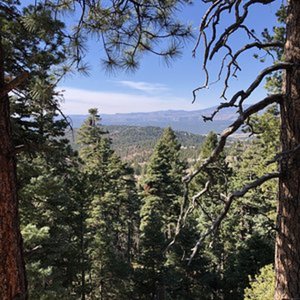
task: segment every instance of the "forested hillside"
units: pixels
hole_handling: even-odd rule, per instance
[[[103,131],[108,133],[108,137],[112,140],[112,147],[119,156],[124,160],[135,166],[139,164],[142,165],[146,163],[153,152],[154,147],[163,132],[162,128],[150,126],[146,127],[130,126],[122,126],[112,125],[110,126],[102,126]],[[195,161],[197,159],[200,146],[204,140],[204,136],[193,134],[186,132],[176,132],[176,135],[181,145],[180,153],[181,157],[191,162]],[[74,149],[79,149],[78,138],[78,129],[74,128],[73,131],[67,130],[66,135],[70,141],[71,144]]]
[[[111,127],[113,134],[107,133],[108,128],[100,125],[96,109],[90,109],[90,114],[80,129],[76,131],[79,155],[71,149],[68,140],[63,139],[67,124],[60,121],[54,121],[54,115],[50,113],[38,124],[48,131],[33,131],[43,147],[38,153],[23,153],[18,156],[21,207],[21,226],[25,244],[25,255],[28,273],[30,299],[54,299],[60,297],[67,299],[154,299],[158,297],[174,299],[243,299],[245,290],[249,285],[250,276],[258,275],[259,269],[272,262],[274,252],[273,241],[276,191],[274,181],[254,191],[234,206],[217,235],[210,237],[203,242],[190,263],[191,251],[200,233],[206,230],[222,208],[223,202],[219,192],[238,188],[246,181],[259,175],[277,147],[278,141],[278,120],[275,108],[253,120],[252,127],[266,129],[250,141],[233,143],[227,150],[228,158],[223,155],[211,168],[213,185],[200,203],[193,195],[206,186],[204,173],[198,174],[189,192],[194,201],[189,204],[189,213],[183,217],[184,224],[178,229],[185,197],[185,191],[182,178],[190,169],[194,169],[205,160],[218,141],[217,134],[211,133],[205,138],[180,132],[178,136],[188,146],[201,142],[196,161],[188,163],[182,156],[180,142],[171,128],[162,129],[151,127],[145,129],[133,127]],[[147,166],[142,174],[138,174],[112,149],[114,136],[124,136],[119,141],[120,150],[125,145],[145,139],[154,149],[143,157]]]

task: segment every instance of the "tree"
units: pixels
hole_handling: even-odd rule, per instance
[[[239,117],[230,127],[221,134],[219,142],[209,158],[194,172],[185,178],[187,186],[199,172],[217,160],[225,145],[228,137],[239,129],[255,113],[274,103],[280,103],[281,129],[281,154],[276,158],[279,164],[279,172],[265,174],[244,187],[225,196],[225,205],[223,210],[213,223],[210,229],[203,233],[197,244],[196,250],[206,236],[217,229],[227,214],[234,200],[244,195],[253,188],[259,186],[270,179],[279,178],[279,191],[277,225],[278,231],[276,243],[276,257],[275,262],[276,280],[275,299],[291,299],[300,297],[299,281],[300,281],[298,254],[300,250],[299,242],[300,230],[299,217],[300,213],[299,202],[299,166],[300,156],[299,145],[300,139],[299,116],[299,73],[298,68],[300,56],[298,49],[300,41],[300,3],[296,0],[291,0],[287,2],[286,35],[284,42],[280,40],[262,41],[247,26],[245,22],[252,5],[267,5],[276,1],[272,0],[252,0],[244,2],[236,0],[228,2],[229,1],[202,1],[211,5],[201,22],[199,36],[195,51],[195,53],[202,37],[205,41],[204,59],[203,66],[207,76],[204,87],[208,86],[210,79],[207,67],[208,61],[213,59],[218,51],[222,49],[226,51],[221,67],[221,74],[225,69],[225,87],[221,96],[225,99],[231,75],[236,76],[237,72],[241,69],[238,62],[240,55],[252,49],[259,49],[277,53],[277,49],[284,49],[284,57],[283,62],[278,62],[262,71],[247,89],[239,91],[232,96],[228,101],[221,103],[213,114],[204,120],[211,120],[219,110],[225,107],[238,106]],[[284,72],[282,93],[272,94],[245,109],[243,105],[247,99],[263,80],[267,76],[277,71]],[[239,30],[246,32],[254,41],[245,45],[236,51],[230,47],[229,40]],[[235,12],[233,22],[220,33],[218,25],[220,19],[225,12],[230,12],[233,8]],[[202,86],[193,91],[195,96]],[[213,29],[213,34],[209,35],[209,29]]]
[[[273,265],[268,265],[260,269],[259,274],[254,277],[251,282],[250,288],[245,289],[245,300],[270,300],[274,299],[274,295],[275,281]]]
[[[18,194],[20,201],[21,229],[24,240],[24,255],[27,267],[28,293],[30,299],[47,299],[58,297],[70,298],[75,293],[82,295],[87,291],[83,275],[89,267],[86,251],[86,228],[87,208],[85,179],[80,169],[77,157],[70,147],[68,141],[62,138],[67,127],[67,123],[63,120],[54,120],[57,116],[55,107],[49,107],[41,112],[32,113],[31,119],[26,121],[29,128],[24,134],[22,130],[26,116],[25,110],[21,110],[12,121],[15,128],[14,135],[15,143],[29,146],[18,154]]]
[[[89,239],[89,244],[86,250],[91,263],[91,267],[89,271],[89,283],[91,287],[89,294],[98,299],[129,299],[131,292],[132,264],[134,249],[134,238],[137,227],[137,213],[139,208],[139,204],[135,186],[135,181],[133,177],[133,170],[123,163],[111,148],[111,143],[109,138],[102,136],[106,133],[102,130],[99,124],[100,118],[97,113],[97,109],[89,109],[89,116],[79,131],[79,140],[81,144],[80,153],[83,164],[83,168],[87,183],[87,198],[86,200],[89,204],[88,215],[86,220]]]
[[[40,154],[31,159],[23,158],[19,165],[19,169],[24,184],[20,191],[21,217],[21,227],[24,238],[24,249],[28,275],[29,289],[28,293],[31,299],[49,299],[59,297],[70,298],[75,291],[81,294],[81,271],[88,267],[86,253],[82,251],[82,240],[84,228],[84,218],[85,210],[82,203],[85,199],[80,190],[84,185],[75,166],[69,166],[72,161],[72,154],[61,159],[64,151],[54,152],[50,153],[55,160],[55,162],[48,157]],[[21,174],[24,172],[23,167],[28,172]]]
[[[0,4],[1,29],[0,34],[0,86],[1,92],[0,99],[0,135],[2,140],[0,148],[0,217],[2,221],[0,232],[1,239],[0,254],[1,258],[0,271],[0,294],[2,299],[26,298],[26,280],[22,250],[22,242],[19,225],[16,166],[16,146],[13,142],[13,134],[10,119],[10,103],[11,97],[8,93],[14,90],[19,95],[19,99],[41,101],[41,108],[44,99],[53,100],[54,95],[52,82],[49,77],[51,72],[48,68],[53,64],[53,69],[64,59],[63,46],[59,32],[63,25],[60,21],[54,20],[46,9],[41,12],[40,5],[36,7],[35,14],[37,21],[42,18],[44,22],[39,26],[39,31],[27,30],[21,20],[34,12],[32,7],[25,8],[21,14],[17,9],[18,1],[5,1]],[[30,72],[34,76],[24,84]]]
[[[167,245],[175,231],[176,225],[176,218],[179,212],[183,194],[181,180],[186,165],[180,160],[179,155],[180,146],[172,129],[166,128],[156,146],[147,168],[144,180],[143,204],[141,208],[141,220],[140,229],[141,233],[140,240],[140,257],[139,261],[142,266],[142,277],[140,280],[140,292],[145,298],[149,297],[152,299],[165,299],[172,285],[168,286],[168,274],[171,268],[168,264],[169,253],[164,253]]]
[[[179,38],[189,37],[191,33],[190,29],[173,19],[172,13],[178,5],[190,2],[186,0],[142,2],[130,1],[109,1],[109,5],[84,1],[40,1],[25,7],[21,13],[18,9],[21,3],[17,0],[6,0],[1,2],[0,7],[1,28],[0,33],[0,135],[2,139],[0,147],[0,216],[3,221],[0,230],[1,242],[0,255],[3,259],[0,268],[0,294],[3,299],[26,298],[26,280],[22,250],[22,242],[19,226],[15,146],[12,137],[12,129],[10,121],[10,92],[26,92],[27,98],[37,103],[44,103],[50,105],[56,104],[52,97],[57,77],[60,78],[74,66],[79,70],[85,70],[82,60],[84,53],[82,46],[83,35],[96,34],[102,37],[107,57],[105,61],[106,66],[133,69],[138,66],[138,60],[143,53],[150,52],[169,59],[178,54]],[[81,17],[74,32],[67,32],[62,21],[58,19],[62,11],[76,10],[79,4]],[[164,36],[172,43],[164,50],[159,50],[157,46]],[[70,60],[58,71],[53,67],[63,63],[65,59]],[[53,70],[56,76],[54,80],[49,80],[48,76]],[[67,43],[69,48],[63,46]]]

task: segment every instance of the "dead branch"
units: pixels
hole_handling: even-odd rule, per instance
[[[244,23],[249,13],[250,7],[255,4],[267,5],[276,0],[249,0],[245,1],[241,0],[201,0],[205,3],[211,3],[209,8],[202,19],[199,29],[199,34],[193,52],[194,56],[202,38],[205,45],[202,68],[205,74],[205,81],[203,85],[193,90],[193,102],[195,101],[197,92],[204,88],[208,88],[210,81],[208,70],[208,62],[213,59],[218,52],[222,49],[226,50],[220,69],[217,81],[221,79],[224,70],[227,70],[224,82],[224,89],[221,97],[226,99],[225,95],[229,85],[229,80],[231,76],[236,76],[236,74],[241,68],[238,63],[238,58],[245,52],[251,49],[262,49],[272,56],[271,51],[278,47],[282,48],[283,44],[279,42],[274,42],[262,43],[253,31],[248,28]],[[223,151],[228,138],[243,126],[252,115],[260,111],[272,103],[280,103],[285,95],[279,94],[271,95],[256,103],[244,110],[243,104],[264,80],[267,75],[280,70],[288,70],[293,67],[293,63],[279,63],[269,67],[265,68],[253,81],[246,90],[240,90],[231,97],[230,101],[220,104],[210,117],[203,117],[205,121],[212,121],[215,115],[222,109],[228,107],[237,107],[238,117],[228,128],[223,131],[216,147],[208,158],[202,162],[198,168],[183,178],[185,189],[185,196],[178,221],[174,239],[169,246],[174,242],[184,224],[187,217],[195,207],[196,203],[203,195],[207,193],[212,182],[207,171],[210,165],[215,162]],[[210,227],[200,236],[194,248],[189,259],[189,264],[191,263],[203,240],[212,233],[217,231],[222,221],[226,216],[235,198],[243,197],[250,190],[260,186],[268,180],[280,177],[279,172],[267,174],[246,185],[239,190],[234,191],[229,194],[219,194],[224,204],[222,211],[212,223]],[[208,177],[204,188],[192,198],[189,205],[188,191],[190,182],[201,172],[206,172]],[[243,31],[253,41],[236,51],[228,45],[228,40],[239,30]],[[234,21],[219,34],[219,30],[218,26],[223,13],[233,14]]]
[[[241,70],[239,66],[238,65],[237,58],[238,60],[239,56],[245,52],[250,49],[256,48],[260,50],[265,49],[263,50],[269,51],[266,49],[273,48],[283,48],[283,43],[279,42],[262,43],[255,41],[257,42],[250,43],[246,45],[242,48],[237,51],[232,57],[227,66],[227,73],[225,77],[224,84],[224,88],[221,97],[226,99],[225,95],[227,90],[229,86],[229,80],[231,76],[232,72],[232,66],[234,65],[237,71],[237,69]],[[232,73],[235,74],[236,71]]]
[[[206,183],[204,188],[200,192],[193,196],[192,201],[185,212],[185,208],[188,202],[188,196],[189,198],[188,191],[188,186],[186,186],[186,188],[181,207],[179,216],[177,222],[176,228],[174,236],[172,240],[168,245],[166,249],[167,252],[174,243],[175,243],[180,232],[186,221],[187,216],[194,210],[196,200],[206,193],[209,189],[211,182],[209,179]]]
[[[219,155],[223,151],[228,137],[238,130],[250,116],[254,114],[263,109],[269,105],[273,103],[280,103],[283,98],[283,94],[276,94],[267,97],[253,105],[241,112],[237,120],[231,124],[228,128],[223,131],[221,135],[217,146],[212,153],[210,157],[209,157],[200,165],[198,169],[188,175],[184,177],[183,181],[187,184],[189,184],[193,178],[201,172],[205,168],[210,164],[218,159]]]
[[[210,228],[203,234],[201,235],[196,244],[194,248],[192,248],[192,253],[189,259],[188,265],[192,262],[192,261],[203,241],[206,237],[213,233],[217,231],[221,223],[226,216],[232,204],[234,199],[237,198],[243,197],[248,191],[252,189],[260,186],[267,181],[271,179],[277,178],[281,175],[278,171],[273,173],[265,174],[265,175],[250,183],[244,186],[241,190],[237,190],[233,192],[227,196],[223,195],[224,198],[226,203],[223,210],[212,224]]]
[[[207,117],[208,116],[203,116],[204,121],[212,121],[215,116],[221,109],[229,107],[237,107],[237,105],[240,109],[240,113],[242,113],[242,106],[243,102],[247,99],[260,84],[267,75],[279,70],[287,70],[292,68],[293,67],[293,63],[282,62],[266,68],[261,72],[251,84],[246,91],[243,90],[239,91],[233,95],[230,101],[221,103],[217,108],[212,114],[211,116]]]
[[[240,29],[245,31],[249,38],[254,39],[258,46],[263,44],[249,28],[243,23],[248,15],[250,7],[255,4],[261,4],[265,5],[275,1],[276,0],[251,0],[242,5],[243,1],[239,0],[228,1],[224,0],[212,1],[202,1],[205,3],[211,3],[211,5],[203,16],[199,29],[198,37],[194,48],[192,52],[194,57],[200,44],[201,38],[203,38],[204,44],[204,51],[202,68],[205,72],[205,83],[193,90],[193,103],[196,98],[196,93],[200,90],[208,87],[210,81],[209,78],[209,74],[207,68],[208,61],[213,59],[215,55],[220,49],[225,48],[230,51],[230,52],[225,55],[218,78],[220,78],[223,70],[225,59],[226,61],[227,55],[232,57],[230,67],[230,70],[233,64],[236,68],[233,74],[240,68],[236,60],[231,55],[232,50],[227,44],[228,39],[237,31]],[[234,9],[235,21],[230,25],[218,36],[217,32],[218,32],[217,28],[220,22],[221,16],[225,11],[229,14]],[[211,31],[211,35],[208,41],[208,35],[206,32],[209,27]],[[228,89],[228,80],[225,81],[225,91]],[[261,49],[265,49],[270,54],[267,46],[265,47],[261,46]],[[224,91],[221,96],[226,99]],[[252,45],[249,49],[256,46]],[[226,76],[230,77],[231,73]],[[240,11],[242,6],[242,14]]]

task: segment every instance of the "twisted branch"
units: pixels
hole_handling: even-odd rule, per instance
[[[190,265],[193,259],[202,243],[205,238],[214,232],[216,232],[220,226],[221,223],[226,216],[232,204],[234,199],[237,198],[243,197],[248,191],[260,186],[267,181],[271,179],[278,178],[279,178],[280,174],[279,172],[276,172],[272,173],[266,174],[254,181],[244,186],[241,190],[237,190],[228,195],[229,196],[222,195],[226,204],[225,205],[223,210],[215,220],[212,224],[210,228],[203,234],[201,235],[196,244],[192,249],[192,253],[189,259],[188,265],[189,264]]]

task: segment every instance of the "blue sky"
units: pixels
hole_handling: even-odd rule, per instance
[[[146,55],[141,62],[140,69],[134,73],[120,72],[109,76],[103,69],[100,62],[102,56],[101,45],[91,39],[87,44],[88,52],[86,59],[91,68],[88,76],[76,74],[65,78],[60,84],[59,89],[64,90],[64,101],[61,106],[65,114],[86,114],[88,109],[92,107],[97,107],[101,113],[111,113],[144,112],[163,110],[195,110],[209,107],[219,103],[222,85],[218,84],[200,92],[196,102],[192,105],[192,90],[203,83],[204,77],[201,64],[202,60],[202,50],[198,51],[196,58],[191,57],[195,41],[188,41],[183,49],[182,56],[174,61],[169,67],[159,58],[152,55]],[[247,23],[259,33],[266,27],[270,28],[276,24],[275,13],[282,1],[278,0],[272,5],[259,5],[251,10]],[[237,79],[232,80],[229,95],[238,90],[247,88],[251,82],[265,65],[245,54],[240,61],[243,70]],[[196,0],[194,5],[184,8],[179,15],[182,20],[192,23],[196,34],[199,23],[206,7],[200,0]],[[240,48],[244,42],[250,42],[245,34],[238,34],[230,41],[234,49]],[[262,98],[266,93],[261,86],[248,101],[252,103]],[[210,64],[211,74],[216,75],[217,69],[220,65],[220,60],[216,59]],[[228,15],[220,25],[220,29],[225,28],[230,19]],[[266,65],[272,63],[268,59]]]

